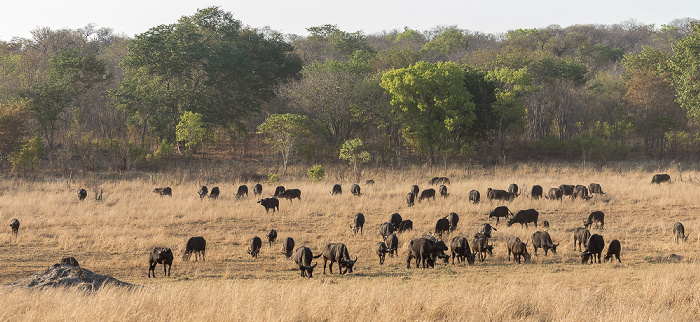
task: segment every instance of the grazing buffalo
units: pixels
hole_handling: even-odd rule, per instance
[[[288,237],[283,240],[282,246],[282,250],[281,254],[283,254],[289,259],[293,254],[295,243],[294,239],[292,237]]]
[[[553,244],[550,236],[548,232],[544,231],[545,232],[537,231],[531,236],[532,243],[534,250],[535,255],[537,256],[537,252],[538,248],[543,248],[546,257],[548,254],[548,250],[551,250],[554,255],[556,255],[556,249],[559,244]]]
[[[385,222],[381,224],[379,228],[380,235],[384,238],[394,233],[394,228],[392,224],[388,222]]]
[[[576,185],[573,192],[572,197],[573,199],[580,198],[580,199],[587,200],[591,199],[590,195],[589,197],[589,192],[587,187],[583,185]]]
[[[561,202],[563,195],[563,191],[559,188],[550,188],[547,195],[547,199],[560,200]]]
[[[491,238],[491,234],[492,230],[495,231],[497,231],[497,229],[493,227],[488,223],[483,223],[480,228],[479,234],[487,238]]]
[[[450,224],[450,230],[454,231],[455,230],[456,230],[458,222],[459,222],[459,215],[456,213],[452,212],[448,214],[447,218]]]
[[[311,262],[313,258],[313,254],[309,248],[303,246],[298,248],[294,255],[293,259],[299,267],[301,273],[301,277],[305,277],[312,278],[314,269],[318,264],[311,266]]]
[[[376,254],[378,255],[380,263],[382,266],[385,260],[386,254],[388,251],[388,249],[385,243],[386,242],[378,242],[376,246]]]
[[[429,183],[430,185],[445,184],[450,184],[450,179],[446,177],[435,177],[431,179],[430,178]]]
[[[149,259],[149,268],[148,277],[150,278],[152,274],[155,279],[155,268],[157,264],[162,264],[164,268],[164,276],[170,276],[170,270],[174,257],[172,252],[170,248],[160,247],[156,247],[150,252]]]
[[[17,237],[18,232],[20,225],[20,223],[18,219],[12,219],[10,224],[12,236]]]
[[[240,198],[244,196],[244,194],[247,198],[248,194],[248,187],[245,185],[240,185],[238,188],[236,195],[236,198]]]
[[[542,227],[548,229],[550,227],[550,223],[547,221],[542,221],[541,224]]]
[[[365,218],[364,214],[360,213],[357,213],[354,218],[354,226],[351,227],[352,230],[355,235],[359,230],[362,236],[363,232],[363,227],[365,222]]]
[[[87,192],[86,190],[81,188],[82,189],[78,189],[77,192],[79,199],[79,201],[83,201],[87,196]]]
[[[452,254],[451,253],[452,260],[452,264],[454,264],[455,256],[458,260],[458,263],[462,263],[466,257],[466,259],[469,265],[473,265],[475,258],[476,254],[472,253],[468,242],[466,238],[461,236],[455,236],[451,241],[451,246],[450,246]]]
[[[399,226],[398,230],[397,231],[398,233],[402,233],[413,229],[413,222],[410,220],[403,220]]]
[[[209,191],[208,190],[207,186],[201,186],[198,191],[198,194],[200,198],[201,199],[207,196]]]
[[[495,190],[491,188],[487,188],[487,199],[490,200],[497,200],[512,201],[515,197],[515,195],[507,191],[503,190]]]
[[[509,185],[508,192],[512,194],[517,197],[519,194],[519,188],[517,184],[514,183]]]
[[[276,188],[273,196],[278,198],[281,197],[285,190],[286,190],[284,186],[277,186]]]
[[[272,247],[272,243],[274,243],[275,242],[278,235],[276,230],[272,229],[265,233],[268,238],[269,246]]]
[[[195,254],[195,262],[201,256],[202,260],[205,261],[206,241],[203,237],[191,237],[187,242],[185,251],[182,257],[183,261],[188,261],[193,253]]]
[[[527,228],[527,224],[531,222],[537,227],[537,222],[539,213],[534,209],[529,209],[525,210],[521,210],[516,213],[512,218],[507,221],[507,226],[509,227],[515,223],[520,223],[522,228],[523,223]]]
[[[398,250],[398,237],[394,234],[388,235],[390,236],[385,237],[385,243],[387,247],[387,252],[391,255],[389,256],[393,257],[395,253],[398,253],[397,248]]]
[[[297,189],[287,189],[282,193],[281,197],[287,199],[291,202],[294,200],[292,199],[299,199],[297,200],[301,201],[301,190]]]
[[[276,198],[265,198],[260,200],[256,203],[259,203],[266,208],[266,213],[269,213],[269,209],[273,209],[273,214],[276,210],[279,211],[279,200]]]
[[[521,262],[521,256],[525,260],[523,261],[528,262],[531,258],[530,254],[527,251],[526,244],[522,242],[519,238],[515,236],[511,236],[507,241],[508,255],[508,259],[510,262],[510,255],[513,254],[514,259],[519,265]]]
[[[443,241],[434,241],[429,239],[423,238],[417,238],[410,241],[408,247],[407,268],[410,269],[411,260],[415,258],[415,266],[418,267],[422,262],[422,268],[427,268],[426,261],[434,255],[437,255],[437,253],[447,251],[448,248]]]
[[[328,243],[322,250],[322,254],[314,257],[317,258],[323,255],[324,265],[324,274],[325,276],[326,266],[327,262],[330,260],[329,271],[332,275],[332,267],[334,262],[338,262],[340,274],[352,273],[353,267],[357,261],[357,255],[355,260],[351,260],[346,245],[342,243]]]
[[[489,219],[494,218],[494,216],[497,220],[497,225],[499,222],[501,217],[505,219],[509,216],[513,216],[512,212],[505,206],[500,206],[498,207],[497,207],[488,214]]]
[[[480,195],[479,191],[475,190],[471,190],[469,194],[469,201],[475,204],[480,202]]]
[[[334,184],[330,193],[332,195],[338,195],[342,194],[342,188],[340,184]]]
[[[670,182],[671,177],[667,174],[657,174],[653,176],[651,184],[652,183],[654,183],[659,184],[665,182]]]
[[[590,238],[591,234],[589,230],[583,227],[579,227],[574,230],[573,236],[574,238],[574,250],[576,250],[576,247],[578,243],[578,248],[580,252],[582,250],[581,245],[583,244],[583,248],[587,247],[588,238]]]
[[[596,227],[596,228],[600,227],[600,229],[603,229],[604,225],[604,220],[605,214],[601,211],[594,211],[589,215],[588,219],[583,221],[584,225],[585,228],[589,228],[595,221]]]
[[[673,231],[674,241],[676,244],[680,241],[686,242],[689,234],[687,236],[685,233],[683,224],[679,222],[676,222],[673,227]],[[13,230],[14,232],[14,227]]]
[[[217,199],[220,193],[220,191],[219,187],[213,187],[210,192],[208,197],[212,199]]]
[[[433,198],[431,199],[435,200],[435,193],[436,193],[435,189],[431,188],[427,189],[422,191],[418,200],[420,202],[424,199],[428,199]]]
[[[409,192],[406,197],[406,203],[409,208],[415,204],[415,197],[416,197],[414,193],[413,192]]]
[[[575,185],[569,185],[563,184],[559,186],[559,188],[564,196],[572,196],[573,198],[574,188],[575,190]]]
[[[492,256],[493,254],[493,245],[488,245],[488,238],[482,234],[476,234],[472,242],[471,246],[473,251],[481,262],[485,261],[486,255],[487,253]]]
[[[441,238],[443,233],[448,233],[449,235],[450,229],[450,224],[449,220],[445,217],[440,219],[436,221],[435,229],[433,233]]]
[[[262,188],[263,188],[261,184],[258,183],[253,186],[253,191],[254,195],[258,195],[262,194]]]
[[[353,196],[357,196],[357,197],[361,196],[361,189],[359,185],[357,184],[352,184],[350,189]]]
[[[155,193],[158,193],[161,197],[165,195],[173,197],[172,196],[172,189],[169,187],[165,187],[163,188],[156,188],[152,191]]]
[[[612,259],[613,255],[614,255],[620,264],[621,262],[620,257],[621,245],[619,241],[620,240],[614,239],[616,240],[611,241],[608,247],[608,249],[607,253],[604,258],[604,261],[611,260],[612,263]]]
[[[365,181],[365,185],[374,185],[375,183],[375,181],[371,179]]]
[[[257,258],[259,254],[260,250],[262,246],[262,242],[260,238],[256,236],[251,239],[250,244],[250,245],[247,251],[253,258]]]
[[[531,192],[530,195],[532,199],[538,199],[542,198],[543,194],[543,188],[539,185],[535,185],[531,188]]]
[[[440,192],[441,197],[445,198],[449,196],[449,193],[447,191],[447,187],[444,185],[440,185],[439,190],[439,194]]]
[[[393,213],[390,217],[390,218],[389,222],[392,224],[393,228],[395,231],[399,229],[400,225],[403,220],[400,214],[398,213]]]
[[[582,264],[590,261],[595,262],[597,257],[597,262],[601,264],[601,255],[604,248],[604,240],[602,236],[597,234],[593,234],[588,238],[586,249],[581,254],[581,262]]]
[[[420,190],[418,185],[412,185],[410,192],[411,192],[417,197],[419,193]]]
[[[602,190],[602,188],[600,184],[595,183],[591,183],[588,187],[589,193],[594,194],[605,194]]]

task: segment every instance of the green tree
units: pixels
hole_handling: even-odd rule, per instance
[[[30,130],[29,125],[29,113],[26,101],[16,100],[4,104],[0,103],[0,160],[5,158],[11,153],[18,149],[24,138],[28,135]]]
[[[506,133],[521,130],[526,123],[527,112],[525,106],[522,95],[538,90],[532,84],[532,75],[528,72],[527,68],[516,69],[506,68],[498,68],[489,72],[486,77],[496,85],[495,96],[495,102],[491,104],[495,116],[498,123],[498,142],[502,151],[505,144],[505,137]]]
[[[309,136],[309,121],[306,116],[291,114],[271,114],[264,122],[258,126],[258,134],[262,134],[266,143],[271,145],[281,156],[283,164],[283,174],[286,174],[289,158],[294,148],[295,144]]]
[[[43,153],[43,143],[40,137],[37,136],[27,142],[17,151],[10,154],[9,159],[13,166],[13,172],[20,172],[25,175],[36,170],[39,164],[40,158]]]
[[[435,164],[435,155],[447,147],[448,140],[454,139],[454,133],[471,125],[475,118],[472,96],[465,86],[465,73],[459,65],[450,62],[433,64],[424,62],[420,62],[410,67],[388,71],[382,77],[381,85],[391,96],[391,105],[400,112],[400,117],[404,122],[403,134],[406,139],[421,149],[428,151],[429,160],[430,164]]]
[[[687,112],[688,116],[697,122],[700,122],[700,24],[696,24],[692,26],[692,33],[688,36],[678,41],[673,48],[673,52],[668,63],[668,70],[671,76],[673,86],[677,92],[677,100],[680,104]]]
[[[361,139],[356,138],[349,140],[345,141],[341,147],[339,157],[340,159],[348,161],[353,168],[353,173],[356,179],[359,180],[359,166],[370,161],[370,154],[365,148]]]
[[[180,121],[176,127],[176,138],[178,142],[183,142],[189,153],[195,153],[198,146],[204,141],[206,134],[206,130],[202,115],[198,113],[187,111],[180,117]]]

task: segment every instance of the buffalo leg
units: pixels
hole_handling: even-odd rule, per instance
[[[323,273],[325,276],[326,272],[327,260],[324,256],[324,271]],[[332,263],[331,264],[332,266]]]

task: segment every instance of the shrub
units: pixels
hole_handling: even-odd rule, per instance
[[[310,182],[319,182],[324,180],[325,178],[325,170],[320,166],[322,165],[314,165],[313,167],[308,170],[308,174]]]

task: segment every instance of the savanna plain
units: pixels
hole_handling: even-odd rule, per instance
[[[216,176],[174,172],[166,174],[135,174],[126,178],[81,179],[51,178],[40,180],[3,179],[0,183],[0,217],[4,224],[0,236],[0,284],[7,284],[40,272],[66,256],[74,256],[85,269],[140,286],[135,288],[106,287],[94,292],[56,288],[37,290],[5,286],[0,287],[3,304],[0,320],[120,320],[264,320],[287,321],[314,320],[445,320],[468,321],[503,320],[584,320],[625,321],[656,320],[697,321],[700,317],[699,228],[700,170],[685,170],[680,177],[676,168],[618,167],[584,168],[578,165],[523,164],[518,166],[481,168],[413,168],[401,170],[365,170],[360,181],[363,195],[356,198],[349,193],[351,180],[340,180],[328,169],[326,181],[312,184],[300,171],[273,184],[263,182],[263,196],[271,195],[276,185],[302,189],[301,201],[280,200],[280,212],[267,214],[254,195],[236,199],[237,186],[257,183],[237,181],[234,173]],[[436,220],[454,211],[461,217],[457,229],[444,239],[448,245],[452,236],[465,236],[470,240],[484,221],[496,225],[485,213],[502,204],[514,211],[533,208],[540,212],[539,221],[548,220],[553,241],[560,244],[556,254],[534,256],[529,236],[542,227],[498,224],[493,235],[494,255],[472,265],[438,263],[434,269],[406,269],[406,243],[433,230]],[[307,246],[317,255],[328,242],[345,242],[352,257],[359,257],[353,273],[343,275],[323,273],[323,260],[319,260],[312,279],[302,278],[295,263],[281,254],[281,239],[293,237],[297,246]],[[592,211],[605,212],[605,229],[590,229],[604,237],[606,245],[615,238],[622,242],[621,261],[583,264],[573,244],[573,232]],[[486,188],[506,189],[512,182],[527,190],[537,183],[546,191],[561,184],[583,184],[600,183],[605,193],[590,200],[534,200],[523,194],[511,202],[490,202],[485,198]],[[399,234],[399,254],[380,265],[374,250],[381,238],[377,228],[395,212],[414,222],[414,230]],[[428,180],[436,175],[450,177],[449,196],[405,206],[405,196],[412,184],[429,189]],[[156,267],[156,278],[147,278],[149,250],[157,246],[171,247],[175,256],[170,277],[164,277],[162,265]],[[513,235],[527,242],[533,261],[521,264],[508,260],[505,241]],[[207,241],[206,261],[181,260],[188,237],[203,236]],[[101,202],[90,196],[80,203],[75,190],[96,181],[104,193]],[[674,244],[671,232],[674,222],[682,222],[690,236],[685,243]],[[201,184],[222,189],[218,200],[200,199],[196,191]],[[254,235],[264,239],[259,258],[253,258],[245,251]],[[354,235],[350,228],[358,211],[367,217],[363,235]],[[665,173],[672,176],[671,184],[650,184],[653,173]],[[278,230],[279,238],[270,248],[264,234],[270,229]],[[153,188],[172,186],[173,197],[158,197]],[[12,237],[8,223],[16,217],[21,223],[18,237]],[[481,191],[482,202],[474,205],[467,200],[471,189]],[[329,193],[334,183],[342,183],[344,194],[334,196]],[[365,179],[374,179],[375,185],[364,185]]]

